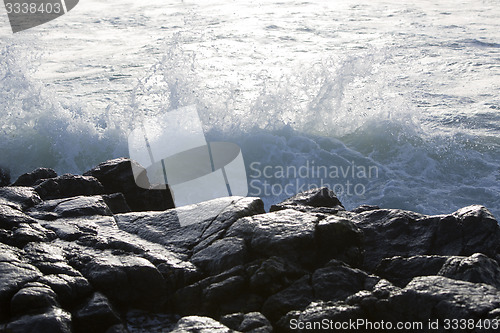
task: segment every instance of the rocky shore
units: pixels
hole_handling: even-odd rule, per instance
[[[333,192],[324,188],[301,193],[273,207],[266,213],[259,198],[229,197],[174,209],[168,191],[139,189],[134,183],[130,159],[117,159],[103,163],[82,175],[58,175],[51,169],[38,169],[22,176],[10,185],[0,187],[0,332],[254,332],[312,332],[324,329],[347,331],[391,330],[401,323],[417,325],[407,331],[446,332],[450,331],[493,332],[500,317],[500,229],[497,221],[484,206],[469,206],[450,214],[430,216],[402,210],[363,206],[347,212]],[[192,222],[181,227],[180,216]]]

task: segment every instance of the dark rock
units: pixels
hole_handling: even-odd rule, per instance
[[[189,317],[184,317],[179,320],[172,333],[184,333],[188,332],[193,333],[228,333],[232,332],[229,328],[222,324],[209,317],[193,316],[187,316]]]
[[[0,187],[9,185],[10,183],[11,178],[10,174],[10,170],[1,166],[0,167]]]
[[[361,270],[352,268],[342,262],[335,260],[331,260],[326,266],[315,271],[312,276],[312,286],[316,300],[333,301],[344,300],[349,296],[361,290],[371,290],[379,280],[379,277],[371,276]]]
[[[323,188],[314,189],[304,192],[302,192],[280,203],[271,206],[270,211],[272,212],[287,209],[296,209],[302,211],[318,212],[335,213],[340,210],[345,210],[343,206],[336,196],[335,193],[326,187],[321,187]],[[316,209],[314,208],[327,208],[326,210]]]
[[[40,314],[23,316],[13,321],[6,325],[6,332],[13,333],[71,333],[71,314],[59,308],[54,308],[47,312],[42,314]]]
[[[72,307],[89,295],[92,289],[88,281],[83,276],[72,276],[64,274],[49,274],[51,275],[46,275],[38,279],[38,282],[42,283],[48,286],[57,294],[59,302],[65,307]]]
[[[32,188],[28,187],[12,187],[0,187],[0,203],[5,205],[10,206],[19,210],[23,210],[34,206],[42,201],[40,197],[36,191]]]
[[[352,210],[351,211],[351,212],[359,214],[360,213],[368,211],[376,210],[380,209],[380,207],[375,205],[362,205]]]
[[[420,255],[407,258],[399,256],[383,259],[376,269],[375,274],[388,280],[399,287],[403,287],[415,277],[420,276],[437,275],[446,261],[448,257],[435,255],[431,256]]]
[[[120,323],[119,315],[103,294],[96,292],[89,300],[74,313],[74,320],[75,326],[79,332],[106,332],[107,329],[116,324]]]
[[[221,317],[219,321],[224,325],[233,330],[238,330],[239,327],[244,318],[245,314],[241,312],[237,313],[234,313],[225,315]]]
[[[30,242],[47,242],[52,240],[56,238],[55,233],[42,227],[39,223],[33,223],[31,224],[20,224],[18,227],[13,229],[12,234],[8,238],[4,240],[4,243],[15,246],[21,248]]]
[[[272,328],[271,324],[264,315],[259,312],[252,312],[244,315],[243,319],[239,326],[237,330],[243,332],[259,332],[266,333],[264,332],[272,333]]]
[[[30,242],[23,249],[25,253],[24,258],[28,260],[30,264],[34,265],[36,267],[45,275],[56,274],[63,274],[71,276],[82,276],[79,272],[70,266],[65,260],[64,252],[62,248],[49,243],[40,243]]]
[[[175,207],[170,190],[147,189],[139,187],[136,183],[132,169],[132,162],[135,168],[142,168],[135,162],[125,158],[119,158],[102,163],[83,174],[94,177],[98,179],[104,187],[107,194],[118,193],[123,193],[130,208],[134,211],[150,211],[157,210],[161,211]]]
[[[314,332],[337,331],[347,332],[351,331],[355,332],[352,327],[348,326],[350,322],[356,322],[362,319],[367,319],[363,311],[359,306],[355,305],[354,306],[341,303],[323,302],[312,302],[305,310],[299,313],[291,313],[281,319],[279,325],[284,332]]]
[[[28,216],[18,209],[13,208],[13,207],[2,204],[0,204],[0,229],[7,229],[11,230],[15,227],[19,227],[20,224],[36,223],[36,220]]]
[[[104,189],[100,182],[95,177],[66,174],[57,177],[44,180],[34,187],[36,192],[38,193],[43,200],[58,199],[79,196],[88,196],[102,194],[104,193]]]
[[[114,215],[119,228],[130,233],[135,234],[146,240],[167,246],[175,251],[190,255],[191,251],[197,252],[208,246],[213,242],[224,237],[227,230],[234,222],[241,217],[257,214],[264,212],[262,200],[256,198],[230,197],[212,200],[194,205],[185,206],[163,212],[147,212],[120,214]],[[185,223],[181,226],[180,219]]]
[[[43,284],[34,282],[36,283],[28,283],[13,296],[11,302],[11,313],[15,316],[19,315],[43,313],[47,311],[50,308],[55,307],[59,307],[59,304],[57,300],[57,296],[51,288]]]
[[[353,217],[358,227],[364,231],[364,239],[365,257],[363,267],[370,272],[385,258],[389,258],[397,255],[406,257],[418,255],[453,255],[468,256],[478,252],[494,258],[500,248],[500,228],[496,220],[487,209],[481,206],[469,206],[461,209],[450,215],[428,216],[407,211],[384,209],[369,211],[358,214]]]
[[[275,321],[290,311],[295,310],[302,310],[314,300],[314,292],[310,282],[310,276],[306,275],[296,281],[289,287],[269,297],[263,305],[262,312],[266,317],[273,321]]]
[[[308,272],[285,259],[278,257],[271,257],[263,261],[250,277],[250,287],[253,292],[266,296],[274,294],[281,290],[282,290],[289,286],[295,281],[306,274]]]
[[[228,231],[227,236],[239,237],[245,239],[250,251],[255,254],[262,257],[279,256],[309,267],[315,263],[311,258],[316,258],[315,229],[319,218],[310,214],[289,209],[271,213],[258,215],[240,219],[234,223]]]
[[[57,173],[52,169],[46,168],[37,168],[31,172],[23,174],[11,185],[14,186],[35,186],[41,180],[57,177]]]
[[[216,241],[209,246],[197,252],[191,257],[190,261],[212,275],[214,275],[236,266],[244,264],[247,254],[245,243],[242,239],[233,237],[228,237]]]
[[[454,257],[448,258],[437,274],[454,279],[478,283],[486,283],[500,289],[500,268],[498,264],[495,260],[491,259],[480,253],[476,253],[468,257]]]
[[[161,274],[153,264],[146,259],[131,255],[125,256],[115,255],[106,250],[93,257],[80,269],[83,274],[90,282],[94,288],[102,292],[113,301],[123,304],[134,304],[136,308],[155,309],[162,306],[166,301],[166,290],[165,281]]]
[[[124,195],[121,193],[116,193],[112,194],[102,195],[102,198],[113,214],[124,213],[131,212],[131,210],[125,199]]]
[[[10,308],[9,304],[12,297],[24,284],[37,280],[42,274],[37,268],[22,261],[23,251],[0,243],[0,320],[9,315],[8,310]]]
[[[363,261],[363,232],[354,223],[347,219],[337,216],[330,216],[318,222],[316,229],[316,235],[317,245],[319,249],[317,258],[321,258],[320,263],[326,263],[329,259],[334,258],[341,260],[353,266],[360,266]]]

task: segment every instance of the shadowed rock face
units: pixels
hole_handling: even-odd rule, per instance
[[[334,193],[325,188],[301,193],[273,207],[271,213],[266,213],[259,198],[229,197],[167,210],[170,203],[160,200],[161,192],[139,189],[134,182],[129,159],[118,159],[103,163],[82,176],[66,175],[58,177],[49,170],[41,169],[20,177],[13,186],[0,187],[0,332],[136,332],[157,330],[180,332],[290,332],[292,322],[313,325],[324,320],[342,321],[362,319],[391,322],[437,319],[500,319],[500,270],[499,265],[500,233],[498,223],[485,207],[477,206],[465,207],[450,215],[428,216],[406,211],[365,206],[346,212]]]

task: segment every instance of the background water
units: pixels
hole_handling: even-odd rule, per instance
[[[500,8],[498,0],[450,1],[320,1],[178,1],[82,0],[71,12],[45,25],[12,35],[4,7],[0,11],[0,165],[10,168],[13,178],[38,166],[52,167],[60,173],[69,172],[80,173],[109,158],[128,156],[127,135],[145,117],[160,114],[184,105],[197,104],[208,140],[234,141],[242,147],[250,184],[250,194],[263,196],[267,206],[282,199],[302,186],[327,184],[335,188],[347,209],[366,203],[427,213],[447,213],[469,204],[484,204],[498,217],[500,213]],[[267,165],[274,172],[286,167],[308,167],[310,173],[296,179],[290,174],[261,175]],[[340,169],[339,175],[311,174],[317,166]],[[357,173],[371,168],[372,174]]]

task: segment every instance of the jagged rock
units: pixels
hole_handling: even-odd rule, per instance
[[[57,173],[53,169],[45,168],[37,168],[31,172],[23,174],[11,185],[14,186],[34,186],[38,184],[42,180],[53,178],[57,177]]]
[[[307,274],[307,271],[288,261],[280,257],[271,257],[263,261],[252,273],[250,279],[250,289],[254,292],[266,296],[274,294],[281,290],[282,290],[289,286],[295,281],[306,274]]]
[[[0,187],[5,186],[7,186],[9,183],[10,185],[10,180],[11,178],[9,169],[5,168],[0,166]]]
[[[7,310],[10,308],[9,303],[13,295],[24,285],[29,282],[36,280],[43,275],[37,268],[22,261],[23,251],[4,244],[0,243],[0,319],[9,315]]]
[[[163,277],[156,267],[149,261],[143,258],[133,255],[115,255],[110,251],[106,250],[92,254],[88,251],[80,254],[76,254],[70,261],[71,265],[77,266],[84,276],[92,285],[96,289],[104,294],[112,300],[121,304],[134,304],[136,308],[154,309],[163,305],[166,301],[166,290],[165,281]]]
[[[22,316],[6,325],[5,331],[11,333],[41,333],[45,332],[56,333],[71,333],[71,314],[59,308],[52,308],[51,310],[43,314],[29,315]]]
[[[435,255],[431,256],[421,255],[420,255],[407,258],[399,256],[383,259],[376,269],[375,274],[388,280],[399,287],[403,287],[415,277],[419,276],[438,275],[438,273],[448,258],[445,256],[439,256]]]
[[[124,195],[121,193],[114,193],[112,194],[102,195],[102,198],[113,214],[124,213],[131,212],[131,210],[125,199]]]
[[[262,312],[266,317],[273,321],[275,321],[290,311],[295,310],[301,310],[303,309],[314,300],[314,292],[310,282],[310,276],[306,275],[296,281],[287,288],[269,297],[263,305]]]
[[[21,223],[15,229],[14,227],[12,231],[6,238],[0,237],[0,239],[3,243],[15,246],[21,248],[30,242],[47,242],[52,240],[56,238],[55,233],[42,227],[40,224],[36,223],[27,224]]]
[[[42,313],[52,307],[59,307],[59,304],[57,300],[57,296],[51,288],[46,285],[35,282],[24,285],[11,299],[11,313],[15,316],[20,315]]]
[[[480,253],[476,253],[468,257],[454,257],[448,258],[437,274],[454,279],[478,283],[486,283],[500,289],[500,268],[498,264],[495,260],[491,259]]]
[[[208,246],[213,242],[223,237],[229,227],[240,217],[263,213],[263,202],[257,198],[227,197],[169,210],[164,212],[144,212],[120,214],[114,215],[119,228],[132,234],[136,234],[146,240],[167,246],[175,251],[188,254],[192,251],[196,252]],[[180,217],[184,222],[189,221],[188,225],[180,226]]]
[[[119,159],[110,160],[100,164],[94,168],[84,173],[84,175],[94,177],[98,179],[104,187],[107,194],[116,193],[123,193],[130,208],[134,211],[150,211],[154,210],[161,211],[175,207],[171,194],[169,190],[144,189],[136,185],[132,169],[132,162],[137,169],[141,167],[135,162],[125,158],[117,158]]]
[[[317,216],[289,209],[272,213],[257,215],[240,219],[233,224],[229,229],[227,235],[229,237],[239,237],[245,239],[250,252],[263,257],[278,256],[289,259],[309,267],[314,264],[314,260],[316,252],[316,245],[314,240],[316,225],[319,219]]]
[[[349,305],[338,302],[313,302],[303,311],[291,311],[285,316],[281,318],[277,325],[281,332],[311,332],[340,331],[347,332],[352,331],[358,331],[347,325],[351,322],[356,322],[361,319],[366,319],[364,312],[358,305]]]
[[[121,322],[118,314],[108,300],[103,294],[97,292],[92,295],[93,296],[74,313],[74,320],[75,326],[79,332],[104,332],[112,326]]]
[[[25,224],[36,223],[36,220],[35,220],[24,213],[20,210],[0,203],[0,229],[8,229],[10,230],[16,227],[19,227],[20,224]]]
[[[36,192],[38,193],[43,200],[58,199],[79,196],[88,196],[102,194],[104,193],[104,189],[100,182],[95,177],[66,174],[57,177],[44,180],[34,187]]]
[[[354,223],[347,219],[337,216],[331,216],[319,221],[316,227],[316,240],[318,248],[318,258],[321,258],[320,263],[324,263],[333,258],[341,260],[353,266],[360,266],[363,261],[363,232]]]
[[[302,192],[280,203],[271,206],[270,211],[272,212],[287,209],[294,209],[305,212],[316,212],[334,214],[340,210],[345,210],[343,206],[336,196],[335,193],[326,187],[321,187],[323,188],[314,189],[304,192]]]
[[[344,300],[349,296],[361,290],[372,290],[380,278],[368,275],[367,273],[358,269],[352,268],[342,262],[335,260],[331,260],[326,266],[315,271],[312,276],[311,283],[314,291],[315,299],[319,300],[330,301]]]
[[[236,266],[244,264],[247,256],[247,252],[245,243],[242,238],[228,237],[216,241],[207,247],[197,252],[189,260],[212,275],[217,274]]]
[[[38,204],[42,201],[40,197],[36,191],[32,188],[28,187],[13,187],[10,186],[6,187],[0,187],[0,204],[7,205],[19,210],[23,210],[31,207]]]
[[[357,214],[368,211],[376,210],[380,209],[380,207],[376,205],[361,205],[350,211]]]
[[[172,333],[184,333],[188,332],[193,333],[227,333],[234,332],[224,325],[218,322],[213,319],[208,317],[194,316],[187,316],[189,317],[184,317],[179,320]]]
[[[63,274],[49,274],[38,279],[37,281],[48,286],[57,294],[59,301],[63,307],[71,307],[80,301],[80,300],[89,295],[92,289],[88,281],[83,276],[74,276]]]
[[[382,209],[369,211],[358,214],[353,217],[358,227],[363,230],[364,238],[365,258],[363,266],[366,270],[371,271],[385,258],[389,258],[397,255],[401,256],[430,255],[454,255],[467,256],[477,252],[493,257],[497,254],[500,248],[500,228],[496,220],[487,209],[481,206],[470,206],[461,209],[450,215],[428,216],[411,212],[392,209]]]

